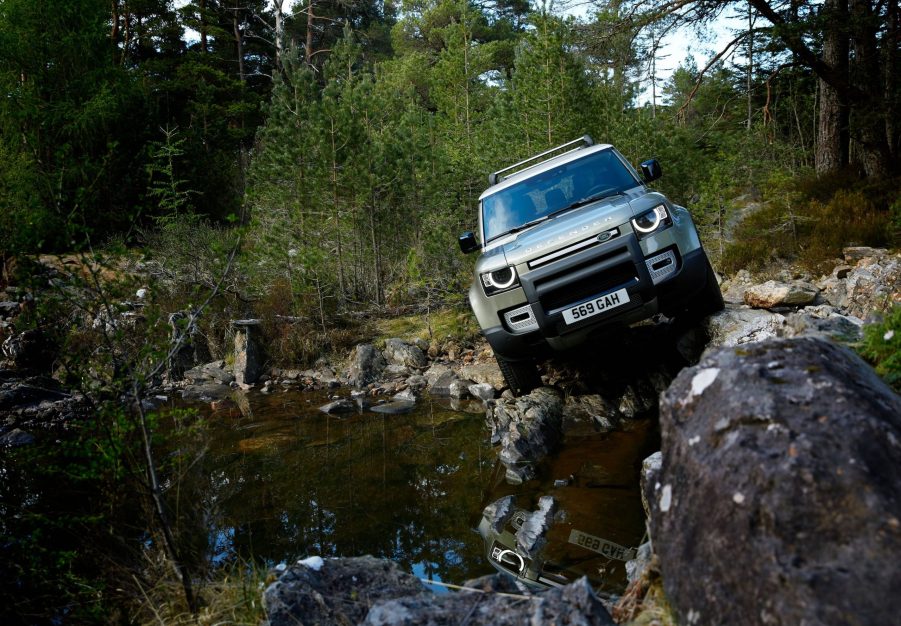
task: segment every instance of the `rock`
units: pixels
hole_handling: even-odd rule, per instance
[[[501,398],[487,414],[492,433],[492,440],[500,443],[501,449],[498,456],[503,465],[513,471],[524,466],[529,467],[541,460],[554,449],[562,436],[562,416],[563,402],[558,392],[552,388],[541,387],[524,396],[510,400]]]
[[[464,399],[470,397],[469,387],[474,384],[473,381],[467,380],[459,380],[459,379],[451,382],[448,387],[448,394],[451,398],[458,399]]]
[[[427,387],[428,383],[425,377],[421,375],[413,375],[406,379],[405,383],[409,389],[416,393],[420,392]]]
[[[407,388],[395,394],[392,399],[398,401],[416,402],[418,398],[417,394],[412,388]]]
[[[451,371],[451,368],[447,365],[435,363],[428,368],[423,374],[423,375],[426,380],[429,387],[433,386],[440,377],[447,372]]]
[[[393,415],[403,414],[411,412],[416,405],[415,401],[407,400],[397,400],[378,405],[372,406],[369,410],[378,413]]]
[[[18,302],[10,301],[0,302],[0,319],[10,319],[16,316],[21,310]]]
[[[721,291],[723,296],[724,302],[731,304],[743,304],[746,289],[753,284],[753,280],[750,274],[747,270],[739,270],[731,279],[724,281],[721,285]]]
[[[354,402],[348,399],[338,399],[319,407],[319,411],[330,415],[355,412],[357,410]]]
[[[184,378],[193,383],[204,381],[214,381],[223,384],[229,384],[235,380],[235,377],[229,372],[224,369],[224,361],[216,361],[192,368],[184,372]]]
[[[768,309],[780,306],[803,306],[814,302],[818,294],[818,289],[814,286],[807,283],[797,282],[787,283],[770,280],[762,284],[754,285],[747,288],[744,295],[744,302],[754,308]]]
[[[500,390],[506,387],[506,382],[496,362],[493,362],[473,363],[463,366],[460,370],[460,377],[471,380],[476,383],[481,384],[491,384],[495,389]]]
[[[429,391],[432,396],[439,397],[451,397],[451,388],[454,383],[460,383],[459,379],[456,373],[449,369],[447,369],[437,376],[433,383],[431,383]],[[429,377],[427,371],[427,380]]]
[[[847,263],[853,265],[864,259],[874,258],[879,259],[887,255],[887,251],[885,249],[881,249],[869,247],[857,246],[859,247],[847,247],[843,249],[843,256],[846,262]]]
[[[401,377],[405,378],[410,376],[410,370],[407,366],[394,364],[388,364],[384,370],[384,374],[392,378],[397,378]]]
[[[347,375],[349,384],[355,387],[363,387],[371,383],[376,381],[386,366],[384,356],[370,344],[359,344],[355,348],[351,358],[351,362],[349,366]]]
[[[14,363],[16,367],[41,372],[49,372],[57,355],[57,348],[52,340],[40,329],[29,329],[17,334],[11,335],[2,342],[2,354]]]
[[[166,375],[169,381],[181,381],[184,377],[184,373],[198,364],[211,361],[208,344],[194,322],[190,311],[178,311],[169,315],[168,320],[170,328],[170,341],[172,346],[180,344],[178,348],[173,351],[167,362],[167,368]]]
[[[475,384],[475,383],[468,386],[468,391],[472,396],[481,400],[486,403],[495,398],[496,390],[494,386],[488,383],[481,383]]]
[[[255,383],[263,372],[263,349],[260,343],[259,332],[259,320],[236,320],[231,322],[235,330],[234,343],[234,373],[235,381],[240,385],[251,385]]]
[[[507,495],[497,500],[486,506],[483,510],[482,515],[492,530],[498,534],[502,532],[510,518],[515,511],[514,503],[516,499],[511,495]]]
[[[652,547],[650,542],[645,542],[638,547],[636,553],[636,558],[626,562],[625,566],[628,583],[633,584],[642,577],[650,565],[653,557]]]
[[[877,377],[871,368],[849,350],[822,339],[807,337],[766,342],[708,353],[697,366],[683,370],[661,399],[662,461],[660,473],[645,488],[651,504],[650,532],[660,560],[666,594],[681,622],[691,624],[890,624],[901,614],[901,573],[896,564],[901,550],[901,399]]]
[[[601,395],[594,394],[567,396],[563,410],[563,416],[564,422],[571,422],[590,421],[600,432],[607,432],[613,430],[619,423],[620,417],[617,407]]]
[[[300,624],[358,624],[365,618],[373,604],[379,601],[426,594],[427,590],[417,578],[403,571],[394,562],[366,557],[328,559],[317,569],[298,563],[291,565],[264,591],[263,600],[270,626],[296,626]]]
[[[410,344],[398,338],[391,338],[386,340],[384,352],[384,355],[389,364],[403,366],[409,368],[425,368],[428,364],[427,357],[419,347]]]
[[[211,402],[229,397],[232,392],[231,386],[218,383],[202,383],[189,385],[182,391],[182,398],[186,400],[196,400],[206,402]]]
[[[785,317],[779,314],[766,311],[750,309],[727,309],[704,319],[704,325],[710,339],[709,346],[734,346],[761,341],[778,336],[785,323]]]
[[[35,440],[34,436],[27,432],[18,428],[14,428],[14,429],[0,436],[0,448],[7,447],[11,448],[24,446],[32,444]]]
[[[538,509],[527,516],[516,533],[516,545],[523,553],[534,559],[547,542],[546,534],[553,522],[557,507],[553,496],[542,496],[539,500]]]
[[[554,624],[568,624],[582,626],[613,626],[614,622],[585,577],[567,586],[551,590],[534,597],[523,596],[521,591],[512,597],[494,593],[467,593],[445,594],[438,596],[409,596],[399,599],[376,603],[369,612],[363,624],[370,626],[438,626],[448,624],[465,624],[471,626],[512,626]]]
[[[791,336],[809,335],[814,336],[821,336],[845,343],[855,343],[862,338],[863,320],[848,316],[841,315],[832,311],[832,307],[825,305],[825,307],[808,307],[798,312],[788,315],[786,332],[790,331]]]
[[[633,384],[627,385],[618,405],[618,411],[625,419],[631,419],[656,409],[657,405],[657,392],[647,380],[639,379]]]
[[[884,313],[896,305],[901,304],[901,254],[862,259],[848,275],[845,284],[846,301],[845,305],[846,313],[865,320],[873,313]]]
[[[654,485],[657,481],[657,477],[662,466],[663,454],[659,451],[652,454],[643,460],[640,475],[640,487],[642,494],[642,503],[646,517],[650,517],[650,504],[647,498],[648,489],[648,485]]]

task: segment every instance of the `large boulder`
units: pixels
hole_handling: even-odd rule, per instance
[[[780,306],[803,306],[813,303],[818,294],[818,288],[808,283],[800,281],[784,282],[771,280],[764,283],[750,286],[744,292],[744,302],[754,308],[768,309]]]
[[[424,368],[429,364],[426,355],[419,347],[410,344],[398,338],[391,338],[386,340],[384,351],[384,355],[390,365],[402,366],[409,368]]]
[[[778,336],[785,324],[785,317],[780,314],[763,310],[749,309],[727,309],[704,319],[705,328],[709,336],[711,346],[734,346],[761,341]]]
[[[351,386],[362,387],[376,381],[387,365],[384,356],[370,344],[359,344],[355,348],[351,357],[347,375],[348,381]]]
[[[559,393],[553,388],[541,387],[522,397],[509,399],[501,399],[488,411],[487,416],[492,433],[492,440],[501,444],[499,459],[507,469],[507,481],[515,484],[530,479],[534,474],[534,465],[546,457],[556,447],[562,436],[563,401]]]
[[[901,570],[897,565],[901,542],[901,401],[857,355],[824,339],[805,337],[770,341],[708,353],[697,366],[683,370],[661,399],[662,466],[646,487],[651,509],[651,535],[660,560],[667,597],[685,624],[894,624],[901,613]]]

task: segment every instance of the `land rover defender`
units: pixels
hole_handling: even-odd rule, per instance
[[[699,318],[724,308],[717,281],[688,210],[645,186],[663,174],[656,158],[641,163],[642,177],[610,144],[596,144],[587,135],[490,174],[489,187],[479,197],[478,235],[467,231],[458,240],[463,253],[481,250],[469,296],[471,306],[511,390],[518,396],[540,385],[535,358],[548,352],[570,349],[584,343],[592,335],[648,319],[661,312],[669,318]]]

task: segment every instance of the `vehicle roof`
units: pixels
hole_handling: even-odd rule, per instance
[[[479,197],[479,201],[487,197],[525,180],[558,166],[613,147],[611,144],[597,144],[592,146],[574,149],[526,168],[504,178],[501,182],[486,189]]]

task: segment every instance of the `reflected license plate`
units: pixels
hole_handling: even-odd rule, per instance
[[[563,315],[564,319],[567,324],[572,324],[626,304],[630,301],[626,287],[616,291],[601,296],[593,300],[570,308],[563,311]]]
[[[628,548],[607,540],[573,529],[570,534],[569,543],[575,544],[595,552],[612,559],[623,561],[628,561],[636,558],[638,551],[634,548]]]

